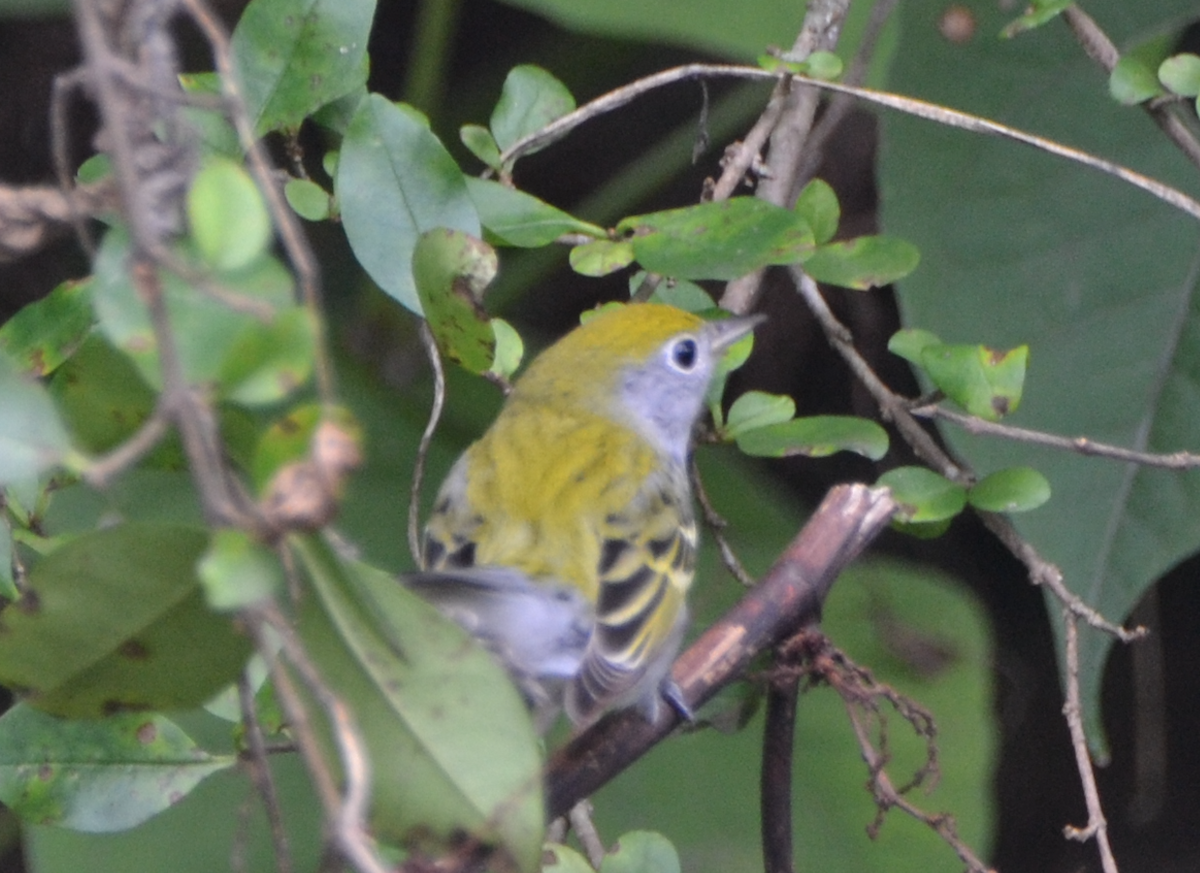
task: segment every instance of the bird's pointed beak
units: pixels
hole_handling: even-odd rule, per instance
[[[718,321],[706,322],[705,329],[711,338],[713,349],[719,352],[726,350],[737,341],[751,332],[768,317],[764,314],[759,313],[746,316],[735,316]]]

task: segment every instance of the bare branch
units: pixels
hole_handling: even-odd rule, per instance
[[[1019,442],[1064,450],[1086,456],[1134,463],[1145,466],[1179,470],[1193,469],[1200,466],[1200,455],[1182,451],[1166,454],[1147,453],[1109,444],[1094,441],[1086,437],[1068,437],[992,422],[935,405],[927,405],[910,409],[911,414],[919,418],[945,420],[958,425],[971,434],[1000,437]]]
[[[1069,729],[1089,816],[1088,824],[1083,829],[1067,826],[1063,833],[1069,838],[1080,842],[1095,838],[1104,873],[1118,873],[1118,867],[1109,842],[1106,819],[1104,815],[1082,721],[1078,675],[1079,670],[1078,629],[1076,616],[1068,610],[1064,610],[1066,670],[1070,679],[1067,683],[1066,701],[1063,708]]]

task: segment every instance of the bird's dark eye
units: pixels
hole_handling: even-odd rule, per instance
[[[682,372],[690,372],[696,365],[698,357],[698,349],[696,341],[690,338],[684,338],[673,343],[670,352],[670,358],[673,365]]]

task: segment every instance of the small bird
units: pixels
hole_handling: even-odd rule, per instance
[[[405,583],[475,635],[505,663],[546,727],[561,703],[574,725],[587,726],[606,711],[635,705],[647,720],[655,719],[664,692],[671,699],[668,671],[680,645],[687,616],[685,596],[694,576],[697,534],[688,475],[691,438],[711,380],[724,351],[762,320],[761,315],[710,321],[664,304],[631,304],[599,312],[541,354],[516,383],[495,422],[456,462],[440,489],[423,538],[422,570],[405,576]]]

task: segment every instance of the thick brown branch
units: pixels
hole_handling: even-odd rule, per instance
[[[742,676],[753,658],[805,624],[816,619],[834,579],[885,527],[896,507],[887,491],[860,485],[841,485],[831,490],[813,516],[760,583],[677,660],[672,675],[684,703],[694,710],[712,697],[723,686]],[[633,709],[612,714],[559,750],[549,763],[547,777],[548,813],[551,818],[561,816],[643,755],[681,722],[681,716],[671,707],[661,707],[657,721],[647,722]]]

